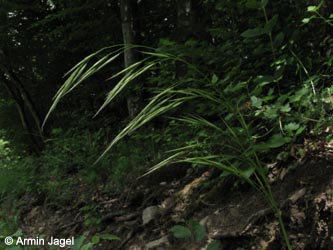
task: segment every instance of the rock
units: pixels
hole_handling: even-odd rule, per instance
[[[302,189],[295,191],[288,199],[293,203],[295,203],[306,194],[306,188],[302,188]]]
[[[167,236],[165,236],[157,240],[151,241],[150,242],[146,244],[145,249],[151,249],[160,247],[164,245],[169,245],[169,241]]]
[[[202,225],[207,225],[207,224],[209,220],[209,216],[204,217],[203,219],[201,219],[199,223]]]
[[[175,206],[176,204],[176,199],[173,195],[172,197],[169,197],[164,200],[159,206],[160,211],[162,216],[164,216],[168,214]]]
[[[155,219],[156,219],[159,214],[159,208],[156,206],[151,206],[146,208],[145,208],[142,213],[142,217],[143,225],[145,225],[149,223],[151,221]]]

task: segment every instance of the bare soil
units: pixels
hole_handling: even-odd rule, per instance
[[[187,250],[206,249],[208,244],[213,240],[218,240],[221,244],[221,249],[235,250],[248,249],[258,249],[277,250],[286,249],[276,217],[268,205],[263,195],[244,184],[231,178],[222,180],[218,178],[215,170],[203,170],[196,173],[187,173],[184,177],[175,179],[169,178],[165,179],[160,175],[157,182],[149,180],[139,180],[126,188],[122,193],[114,196],[95,190],[89,193],[89,199],[81,198],[81,193],[90,191],[78,188],[78,198],[66,207],[59,207],[45,203],[38,202],[38,198],[29,196],[23,198],[20,219],[23,231],[28,235],[38,235],[42,234],[57,237],[79,236],[88,231],[89,236],[107,233],[117,235],[122,240],[116,241],[108,241],[104,240],[97,244],[94,249],[106,250],[111,249],[160,249],[164,250],[171,249]],[[280,209],[294,250],[300,250],[333,249],[333,163],[322,159],[309,159],[296,166],[271,166],[270,178],[274,195]],[[175,225],[187,225],[190,220],[198,221],[206,227],[207,234],[204,240],[197,242],[193,239],[176,239],[170,232],[170,228]],[[96,224],[87,222],[88,215],[82,208],[91,203],[95,205],[93,218],[97,220]]]

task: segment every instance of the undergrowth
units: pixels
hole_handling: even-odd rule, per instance
[[[321,6],[309,6],[308,11],[309,17],[299,17],[302,25],[296,34],[278,24],[278,16],[271,12],[271,19],[267,15],[267,1],[246,1],[246,9],[259,12],[257,26],[243,31],[230,42],[221,43],[219,47],[192,39],[182,44],[166,38],[160,40],[157,48],[131,45],[117,45],[104,48],[88,56],[72,68],[67,74],[67,80],[58,91],[51,107],[46,116],[44,124],[61,100],[81,84],[119,59],[125,51],[134,49],[141,54],[142,59],[108,78],[114,84],[96,114],[101,114],[125,91],[134,92],[139,90],[145,93],[140,112],[120,130],[118,124],[111,128],[102,127],[98,130],[69,129],[53,128],[41,156],[18,156],[10,148],[5,140],[0,140],[1,171],[0,180],[1,199],[7,199],[11,196],[18,197],[26,193],[45,194],[45,203],[65,204],[77,195],[75,187],[99,187],[108,192],[120,190],[125,181],[144,174],[148,165],[153,165],[146,174],[175,163],[190,164],[194,167],[206,166],[221,169],[221,179],[231,174],[245,181],[254,188],[264,194],[280,223],[286,247],[291,249],[287,231],[283,223],[281,212],[273,196],[267,176],[268,172],[267,164],[276,161],[289,161],[291,157],[299,159],[304,158],[304,148],[298,147],[296,152],[292,152],[294,144],[303,144],[305,138],[311,134],[319,134],[332,124],[331,113],[333,109],[331,78],[332,56],[327,52],[316,58],[303,53],[325,45],[308,43],[297,44],[295,40],[303,40],[301,35],[315,29],[311,26],[312,19],[323,19],[318,11]],[[331,19],[324,19],[324,25],[332,25]],[[137,85],[129,87],[135,78]],[[332,47],[332,41],[325,38],[327,43]]]

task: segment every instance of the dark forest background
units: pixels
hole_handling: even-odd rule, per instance
[[[331,141],[333,100],[332,76],[333,50],[333,5],[331,1],[206,0],[168,0],[164,1],[104,0],[41,0],[37,1],[17,0],[0,0],[0,199],[11,200],[14,208],[24,194],[35,193],[42,202],[62,207],[70,204],[79,191],[87,197],[96,190],[116,194],[161,161],[165,167],[162,173],[146,178],[176,177],[188,174],[187,167],[198,171],[212,167],[219,169],[218,178],[230,178],[230,172],[258,188],[257,181],[264,179],[267,172],[266,164],[274,162],[289,162],[301,159],[307,155],[309,138]],[[42,125],[60,87],[75,73],[83,74],[93,71],[84,81],[67,81],[67,86],[74,88],[60,94],[59,102]],[[122,76],[110,77],[137,63],[133,70],[125,71],[124,89],[95,116],[112,90],[122,80]],[[97,51],[86,63],[86,68],[79,72],[65,74],[82,60]],[[135,128],[126,131],[118,142],[105,152],[112,141],[129,123]],[[94,63],[111,57],[116,50],[121,54],[101,68],[94,67]],[[151,100],[157,100],[149,113],[139,113]],[[146,119],[141,125],[131,123],[137,116]],[[133,81],[126,81],[138,72]],[[161,98],[155,96],[166,91]]]

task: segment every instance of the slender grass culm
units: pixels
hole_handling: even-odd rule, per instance
[[[263,194],[278,220],[280,225],[283,238],[287,249],[292,249],[279,207],[273,195],[271,187],[267,177],[267,168],[260,162],[260,148],[256,147],[256,138],[258,138],[258,132],[250,126],[251,121],[247,121],[246,117],[240,110],[237,105],[223,94],[223,90],[215,88],[208,90],[200,87],[187,86],[187,81],[180,79],[170,86],[163,88],[153,96],[145,107],[139,113],[110,143],[96,162],[109,152],[116,143],[153,119],[179,107],[185,103],[199,100],[207,102],[218,110],[220,119],[216,122],[212,122],[203,117],[183,114],[182,116],[171,118],[188,125],[198,127],[204,130],[213,131],[214,138],[218,138],[222,141],[207,139],[203,141],[189,143],[180,148],[171,150],[169,156],[147,171],[146,175],[162,167],[175,163],[189,163],[195,166],[215,167],[234,175],[244,181]],[[44,124],[56,107],[60,100],[84,81],[111,63],[126,50],[135,48],[143,53],[144,59],[120,71],[109,79],[120,78],[117,84],[110,90],[97,114],[107,106],[121,92],[128,86],[130,82],[152,69],[169,62],[175,62],[182,63],[196,73],[196,78],[190,80],[197,82],[197,86],[204,85],[211,80],[193,65],[173,55],[167,53],[155,52],[154,49],[141,46],[121,45],[105,48],[87,57],[76,65],[65,75],[69,77],[56,94],[50,109],[45,118]],[[93,61],[98,57],[98,61]]]

